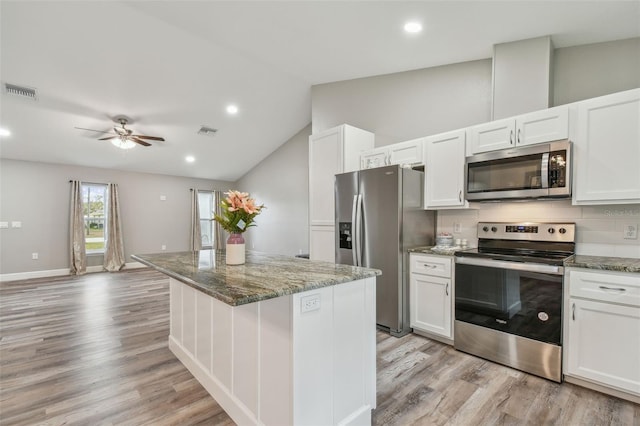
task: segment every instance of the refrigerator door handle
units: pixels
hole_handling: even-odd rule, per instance
[[[353,197],[352,212],[352,216],[351,220],[352,226],[351,234],[352,242],[352,258],[354,266],[358,266],[357,262],[358,240],[357,224],[356,220],[357,216],[357,211],[358,199],[359,195],[354,195]]]
[[[356,200],[356,211],[355,234],[355,238],[357,250],[356,251],[357,262],[354,264],[357,266],[363,266],[362,263],[362,218],[363,214],[362,209],[362,195],[358,193]]]

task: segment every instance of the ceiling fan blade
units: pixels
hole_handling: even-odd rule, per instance
[[[151,144],[140,139],[134,136],[130,136],[128,139],[133,141],[141,145],[146,146],[151,146]]]
[[[135,137],[141,139],[146,139],[158,141],[165,141],[165,139],[160,137],[151,136],[141,135],[132,135],[130,136]]]
[[[102,131],[91,129],[84,128],[74,127],[76,129],[89,131],[96,132],[100,133],[113,134],[113,132],[107,131]]]
[[[117,139],[121,137],[119,136],[110,136],[112,137],[108,137],[97,139],[100,140],[108,140]]]

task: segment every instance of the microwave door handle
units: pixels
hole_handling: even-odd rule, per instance
[[[549,152],[545,152],[542,156],[541,165],[541,180],[542,188],[545,189],[549,188]]]
[[[352,214],[351,223],[352,229],[351,228],[352,247],[352,255],[353,265],[357,267],[357,252],[358,248],[357,241],[356,221],[357,213],[357,205],[358,195],[353,195]]]

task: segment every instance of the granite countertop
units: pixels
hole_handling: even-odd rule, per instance
[[[564,262],[564,267],[573,267],[611,271],[630,272],[640,273],[640,259],[636,258],[607,257],[602,256],[575,255]]]
[[[439,255],[452,256],[456,251],[460,251],[465,250],[471,247],[451,246],[425,246],[421,247],[412,248],[408,250],[411,253],[415,253],[435,255]]]
[[[343,283],[365,278],[381,275],[381,270],[342,265],[279,255],[273,255],[252,251],[246,251],[246,263],[242,265],[226,266],[225,261],[225,250],[202,250],[184,252],[132,255],[132,258],[211,296],[231,306],[235,306]]]

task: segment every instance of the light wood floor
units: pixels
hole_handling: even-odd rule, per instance
[[[154,271],[144,269],[127,272],[91,274],[80,277],[63,277],[0,283],[0,425],[106,425],[113,424],[144,425],[228,425],[233,423],[219,406],[196,381],[167,348],[168,324],[168,278]],[[540,425],[640,425],[640,406],[569,384],[558,384],[455,351],[452,347],[415,335],[398,339],[378,332],[378,407],[374,413],[374,425]]]

